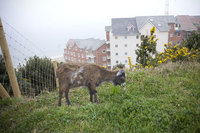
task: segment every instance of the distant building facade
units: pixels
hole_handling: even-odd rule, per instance
[[[98,65],[103,65],[101,66],[109,67],[107,51],[107,45],[105,42],[105,40],[102,40],[90,38],[88,39],[71,39],[67,42],[66,47],[64,50],[64,58],[66,62],[70,62],[70,61],[74,62],[89,63],[94,63]]]
[[[130,67],[128,65],[128,56],[132,57],[133,63],[136,63],[136,56],[135,51],[141,43],[141,35],[150,35],[150,30],[154,25],[156,29],[155,35],[156,33],[156,38],[160,38],[157,42],[157,51],[162,52],[164,49],[163,43],[168,43],[168,36],[170,28],[168,24],[172,23],[175,24],[175,18],[172,16],[137,16],[139,17],[131,18],[116,18],[112,19],[112,21],[111,26],[107,26],[105,27],[106,35],[106,42],[110,48],[111,68],[116,65],[120,63],[125,64],[126,67]]]

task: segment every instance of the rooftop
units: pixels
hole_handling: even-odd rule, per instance
[[[113,18],[112,21],[112,33],[115,35],[134,35],[139,33],[138,30],[136,22],[136,19],[134,18]]]
[[[71,47],[75,45],[73,44],[77,44],[79,48],[82,48],[95,50],[99,48],[101,46],[106,43],[105,40],[96,39],[92,38],[87,38],[89,39],[70,39],[67,44],[67,45]]]
[[[136,19],[137,25],[139,30],[149,21],[160,31],[169,31],[169,27],[168,24],[171,23],[176,23],[176,21],[174,17],[175,16],[137,16]]]

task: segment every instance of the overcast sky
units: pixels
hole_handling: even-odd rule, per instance
[[[33,42],[44,51],[46,56],[51,57],[63,55],[66,44],[69,39],[79,39],[94,38],[105,39],[105,32],[104,27],[110,25],[111,25],[111,18],[143,16],[154,15],[164,15],[165,7],[165,0],[0,0],[0,17],[15,28],[18,31],[26,37]],[[169,0],[169,15],[200,15],[200,0]]]

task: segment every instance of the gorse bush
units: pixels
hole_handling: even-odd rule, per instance
[[[198,32],[192,32],[192,34],[180,45],[174,45],[174,47],[171,43],[167,44],[165,42],[164,47],[164,52],[158,53],[156,51],[156,43],[158,39],[156,39],[154,34],[155,32],[155,27],[153,27],[150,31],[151,35],[149,36],[144,36],[144,35],[141,37],[142,39],[141,45],[135,52],[137,56],[136,61],[138,62],[137,63],[133,65],[132,62],[131,57],[128,57],[128,66],[129,64],[131,70],[134,69],[149,68],[153,68],[160,65],[161,64],[166,63],[170,61],[172,62],[181,61],[195,61],[200,62],[200,33]]]
[[[170,61],[174,62],[179,61],[194,61],[194,60],[199,62],[200,60],[200,54],[199,49],[192,49],[189,51],[186,47],[182,47],[177,45],[173,46],[167,46],[167,44],[164,44],[165,49],[163,53],[162,51],[158,56],[157,58],[158,62],[158,66],[159,65],[166,62]]]
[[[157,53],[156,48],[157,43],[158,39],[156,39],[155,30],[156,30],[155,27],[151,27],[153,28],[150,31],[150,36],[146,35],[147,36],[143,35],[141,37],[141,44],[135,52],[137,56],[136,59],[137,63],[142,64],[143,67],[147,66],[149,61],[152,65],[154,61],[155,63],[155,58],[154,58]]]

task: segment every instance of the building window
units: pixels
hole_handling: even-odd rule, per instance
[[[103,48],[102,53],[106,53],[106,50],[104,49]]]
[[[107,65],[108,64],[104,64],[102,65],[106,67]]]
[[[125,64],[126,63],[129,61],[125,60]]]
[[[108,59],[105,57],[103,57],[103,61],[106,61]]]
[[[127,44],[123,45],[126,47],[127,47]]]
[[[127,39],[127,36],[124,36],[125,39]]]
[[[125,55],[127,55],[127,52],[125,52]]]
[[[116,61],[117,65],[119,62],[120,61]]]
[[[80,57],[80,53],[78,53],[78,57]]]
[[[118,55],[118,53],[115,54]]]
[[[118,39],[117,35],[116,37],[115,35],[115,39]]]
[[[136,44],[136,47],[140,46],[138,45],[140,44]]]
[[[170,34],[170,37],[173,37],[173,34]]]
[[[139,39],[139,36],[137,34],[136,39]]]
[[[90,59],[93,64],[94,62],[94,58],[92,58]]]
[[[118,46],[116,43],[115,47],[117,48]]]
[[[82,53],[82,58],[84,58],[84,55]]]

